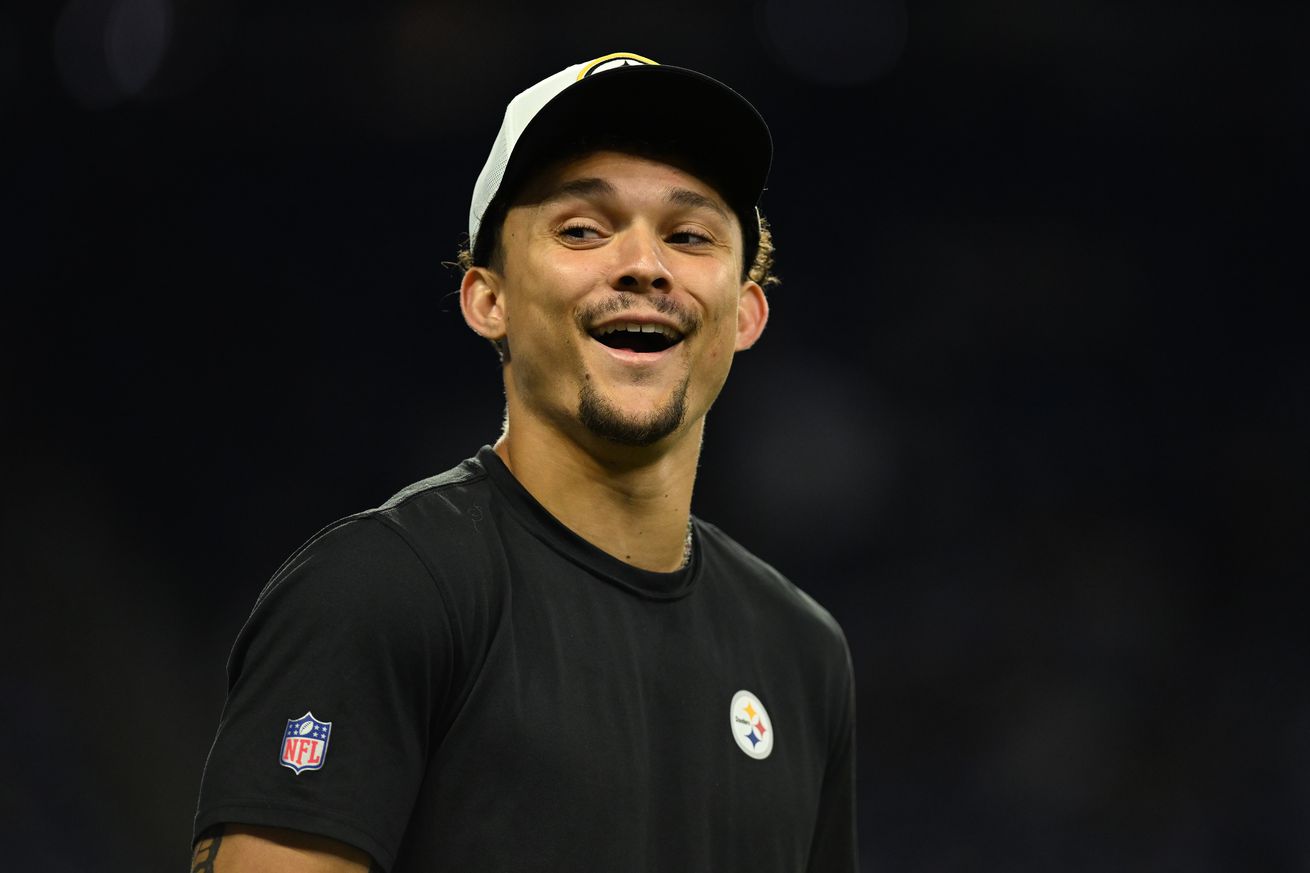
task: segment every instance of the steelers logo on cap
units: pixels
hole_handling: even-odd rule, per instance
[[[730,718],[730,726],[735,742],[744,753],[755,759],[763,759],[769,757],[774,744],[774,735],[772,723],[766,710],[757,697],[749,691],[739,690],[732,699]]]
[[[581,80],[594,74],[626,66],[649,65],[659,65],[657,62],[645,57],[631,53],[620,52],[610,54],[593,60],[584,65],[577,78]]]

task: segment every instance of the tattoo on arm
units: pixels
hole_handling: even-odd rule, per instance
[[[218,854],[222,840],[224,825],[219,825],[208,832],[206,837],[197,842],[193,856],[193,864],[191,873],[215,873],[215,860]]]

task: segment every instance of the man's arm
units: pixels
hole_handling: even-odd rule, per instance
[[[425,772],[433,718],[441,715],[452,650],[443,597],[425,564],[399,533],[373,517],[358,517],[329,528],[292,557],[264,591],[239,636],[229,662],[229,693],[205,769],[191,837],[199,849],[219,824],[227,826],[214,857],[214,873],[280,873],[284,870],[366,870],[369,856],[386,868],[394,865]],[[305,742],[286,745],[288,726],[313,714],[317,726],[314,750],[306,753]],[[287,836],[292,830],[338,841],[362,851],[356,855],[333,844]],[[290,850],[286,863],[247,853],[279,848]],[[196,853],[196,866],[208,863],[209,853]],[[355,861],[354,868],[331,866],[336,861]],[[256,836],[273,846],[250,842]]]
[[[294,830],[246,825],[233,824],[217,826],[196,842],[192,862],[192,873],[379,873],[382,869],[363,851],[335,840]]]

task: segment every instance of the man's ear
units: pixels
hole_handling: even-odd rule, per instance
[[[758,339],[762,333],[768,320],[769,310],[766,296],[760,285],[753,281],[748,281],[743,284],[739,297],[737,333],[735,350],[740,351],[750,348]]]
[[[501,291],[502,279],[497,272],[489,268],[475,266],[466,271],[461,284],[460,295],[461,310],[466,322],[474,332],[489,340],[496,341],[503,339],[506,334],[505,315]]]

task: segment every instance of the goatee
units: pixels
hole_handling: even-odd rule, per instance
[[[641,418],[625,415],[611,401],[600,395],[589,382],[583,385],[579,393],[579,421],[595,435],[619,444],[639,447],[650,446],[674,432],[682,423],[686,414],[686,399],[689,383],[689,377],[683,380],[667,403],[647,417]]]

